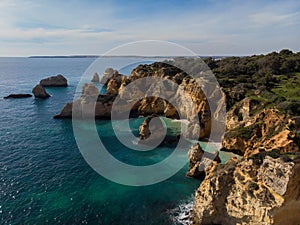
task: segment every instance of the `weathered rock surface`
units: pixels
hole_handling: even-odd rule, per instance
[[[214,161],[218,163],[222,162],[221,161],[219,157],[219,153],[218,150],[215,154],[207,152],[204,152],[199,143],[198,143],[190,147],[188,152],[189,170],[187,173],[187,176],[192,177],[197,177],[204,178],[205,174],[205,169]]]
[[[114,73],[112,77],[108,80],[106,92],[108,95],[117,95],[122,84],[126,82],[126,76],[124,75],[119,74],[118,71],[114,71]]]
[[[67,103],[63,108],[59,114],[53,117],[57,119],[62,118],[72,118],[73,115],[77,118],[85,118],[89,119],[93,118],[104,119],[109,119],[111,116],[111,108],[114,100],[114,96],[106,95],[99,95],[99,90],[95,85],[91,83],[92,84],[84,84],[82,90],[82,94],[80,98],[76,100],[72,103]]]
[[[118,73],[118,71],[117,71],[112,68],[107,68],[103,74],[101,78],[100,83],[104,85],[108,85],[106,84],[108,83],[110,78],[112,77],[114,73]]]
[[[48,98],[51,96],[46,92],[45,88],[41,85],[39,84],[37,85],[33,88],[32,93],[34,94],[35,98],[39,98],[43,99]]]
[[[66,87],[68,86],[67,81],[67,80],[63,75],[59,74],[60,75],[53,76],[43,79],[40,81],[40,85],[41,85],[45,87]]]
[[[106,102],[106,97],[113,101],[116,96],[120,97],[122,104],[118,105],[120,111],[131,107],[131,116],[147,116],[155,114],[171,118],[176,118],[187,119],[191,124],[186,137],[190,137],[196,139],[204,139],[209,137],[211,129],[211,113],[207,98],[201,89],[206,87],[209,91],[207,93],[215,98],[220,97],[208,80],[201,79],[201,82],[195,80],[179,69],[166,63],[154,63],[150,65],[139,65],[132,71],[129,77],[120,74],[111,68],[106,69],[101,79],[100,83],[106,85],[106,96],[114,96],[108,97],[101,96],[97,101],[95,114],[97,118],[109,118],[110,114],[108,110],[112,108],[112,102]],[[158,84],[144,80],[139,83],[140,78],[146,77],[154,77],[163,81]],[[75,103],[85,107],[84,102],[78,103],[85,100],[82,98]],[[164,98],[154,97],[163,90]],[[219,102],[213,100],[213,107],[217,108]],[[195,122],[195,117],[198,117],[200,122]],[[129,104],[134,101],[135,103],[133,106]],[[133,85],[129,85],[133,82],[137,82]],[[106,103],[102,102],[102,98]],[[71,117],[70,113],[67,117]],[[146,93],[152,93],[149,95]],[[200,82],[202,86],[199,85]]]
[[[160,118],[155,115],[151,116],[148,116],[139,127],[139,136],[140,140],[139,144],[149,145],[153,146],[162,145],[172,145],[177,143],[179,139],[179,137],[177,136],[173,136],[167,135],[167,128],[164,127]]]
[[[4,99],[15,98],[28,98],[33,96],[30,94],[11,94],[9,95],[4,97]]]
[[[95,73],[92,78],[91,82],[99,83],[100,81],[99,74],[97,73]]]
[[[292,224],[298,224],[300,216],[299,205],[300,207],[300,176],[299,172],[300,164],[299,160],[292,161],[287,157],[272,158],[265,151],[250,158],[244,159],[240,161],[235,158],[231,159],[225,164],[212,163],[206,170],[206,176],[196,193],[193,214],[193,224],[205,225],[212,224],[237,224],[249,225]]]
[[[295,121],[284,114],[279,114],[275,109],[267,109],[250,117],[248,107],[243,107],[243,111],[245,115],[241,121],[231,122],[235,119],[229,116],[233,113],[232,111],[228,112],[228,120],[230,120],[222,144],[223,148],[236,153],[239,153],[247,157],[249,155],[258,153],[258,149],[266,149],[270,150],[275,149],[279,149],[282,153],[299,151],[299,146],[294,139],[296,130],[290,128],[295,125]]]

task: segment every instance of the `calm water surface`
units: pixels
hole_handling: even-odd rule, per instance
[[[58,113],[66,102],[72,101],[77,84],[82,74],[94,60],[90,58],[62,59],[24,58],[0,58],[0,200],[0,224],[144,224],[177,224],[172,218],[170,210],[189,200],[201,181],[185,177],[187,166],[181,170],[174,176],[167,180],[158,184],[142,187],[132,187],[120,185],[107,180],[99,175],[89,167],[82,157],[78,149],[73,135],[72,124],[70,120],[55,120],[51,117]],[[97,127],[99,134],[103,136],[106,147],[118,158],[138,165],[143,159],[146,164],[160,161],[170,154],[171,148],[161,148],[133,158],[132,152],[117,141],[109,121],[97,121]],[[31,93],[31,89],[40,79],[60,73],[67,77],[69,84],[68,88],[46,88],[52,97],[45,100],[38,100],[33,98],[21,99],[3,99],[2,97],[12,93]],[[132,128],[137,132],[142,119],[130,120]],[[123,58],[115,58],[116,65],[130,63]],[[120,72],[128,74],[131,68],[127,67]],[[104,60],[103,69],[109,66],[109,62]]]

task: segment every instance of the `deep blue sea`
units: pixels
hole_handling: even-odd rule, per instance
[[[91,58],[0,58],[0,202],[0,224],[138,224],[142,225],[149,224],[177,224],[174,220],[174,211],[182,204],[191,200],[193,194],[201,181],[185,177],[187,165],[172,177],[160,183],[148,186],[136,187],[126,186],[114,183],[97,174],[84,160],[77,146],[73,133],[71,120],[56,120],[52,117],[59,112],[66,102],[72,101],[74,96],[76,87],[83,73],[95,59]],[[147,163],[160,161],[170,154],[172,148],[162,147],[136,158],[132,158],[132,153],[120,143],[116,139],[109,121],[97,121],[97,129],[100,135],[105,135],[105,143],[118,158],[133,162],[143,160]],[[31,93],[32,89],[41,79],[59,73],[63,74],[68,80],[69,86],[65,88],[46,88],[52,97],[45,100],[31,98],[21,99],[3,99],[3,97],[12,93]],[[135,119],[130,121],[132,128],[137,131],[143,119]],[[115,58],[116,65],[127,63],[126,58]],[[132,67],[127,67],[120,71],[128,74]],[[103,68],[107,68],[110,60],[103,62]]]

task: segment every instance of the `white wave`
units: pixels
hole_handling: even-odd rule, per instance
[[[192,195],[188,200],[181,203],[175,208],[171,210],[170,211],[170,216],[174,224],[188,225],[192,225],[191,216],[194,205],[194,195]]]

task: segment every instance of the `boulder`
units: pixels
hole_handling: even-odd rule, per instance
[[[98,73],[95,73],[93,76],[92,80],[90,81],[93,82],[99,83],[100,81],[100,79]]]
[[[39,98],[43,99],[48,98],[51,96],[46,92],[45,88],[41,85],[39,84],[37,85],[33,88],[32,93],[34,94],[35,98]]]
[[[30,94],[11,94],[9,95],[4,97],[4,99],[15,98],[28,98],[33,96]]]
[[[67,80],[63,75],[59,74],[60,75],[53,76],[43,79],[40,81],[40,85],[41,85],[45,87],[66,87],[68,86],[67,81]]]

